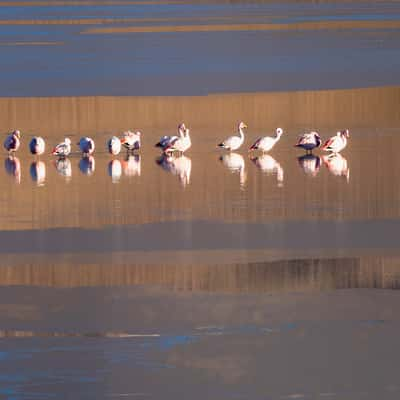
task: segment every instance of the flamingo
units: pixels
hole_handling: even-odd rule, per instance
[[[85,155],[92,155],[95,149],[95,144],[92,138],[88,137],[82,137],[78,143],[80,149],[84,156]]]
[[[186,127],[184,123],[180,123],[178,126],[178,136],[174,135],[168,136],[166,135],[161,137],[158,143],[155,144],[155,147],[160,147],[163,151],[173,142],[174,142],[180,138],[183,138],[185,135]]]
[[[157,164],[161,166],[165,170],[169,172],[178,177],[179,180],[183,187],[185,187],[190,183],[191,169],[192,165],[191,163],[191,159],[183,155],[177,157],[170,155],[164,153],[161,157],[156,160]]]
[[[336,135],[328,139],[324,144],[322,148],[322,150],[334,153],[338,153],[345,148],[347,144],[347,140],[349,137],[349,130],[347,129],[342,131],[338,131]]]
[[[112,160],[108,163],[108,173],[112,180],[112,183],[118,183],[121,177],[122,173],[122,169],[121,162],[118,160],[114,160],[116,159]]]
[[[306,154],[306,155],[299,157],[298,156],[298,161],[299,165],[303,170],[305,174],[312,177],[316,177],[319,171],[320,167],[320,157],[316,156],[312,154]]]
[[[235,135],[229,137],[219,144],[218,143],[218,147],[224,148],[230,151],[238,150],[243,143],[244,141],[244,134],[243,129],[248,127],[247,126],[244,122],[240,122],[238,126],[238,132],[239,136],[235,136]]]
[[[114,136],[112,138],[108,140],[107,145],[109,153],[113,155],[117,155],[120,153],[121,149],[121,141],[118,137]]]
[[[335,176],[345,177],[347,181],[348,182],[349,182],[350,172],[347,161],[343,156],[337,153],[331,153],[333,154],[325,155],[322,158],[322,159],[325,165],[328,169],[331,174]]]
[[[284,179],[284,171],[280,164],[274,158],[267,154],[263,154],[262,156],[258,157],[250,158],[253,163],[263,172],[276,175],[277,183],[278,181],[278,187],[282,187]]]
[[[260,149],[263,153],[270,151],[280,139],[284,131],[280,128],[276,128],[276,136],[274,137],[268,136],[257,139],[255,143],[250,147],[249,151]]]
[[[39,136],[34,136],[30,142],[29,147],[31,154],[36,155],[42,155],[45,151],[45,142],[43,138]]]
[[[191,147],[191,140],[188,127],[186,128],[182,137],[170,142],[164,149],[164,153],[166,154],[170,154],[176,152],[180,153],[181,155],[187,150]]]
[[[30,168],[30,174],[33,181],[36,182],[37,186],[43,186],[45,181],[46,175],[46,167],[44,162],[42,161],[36,161],[31,163]]]
[[[121,144],[129,151],[139,150],[141,145],[141,132],[137,131],[138,132],[132,132],[128,130],[129,131],[127,131],[123,133],[123,137],[121,140]]]
[[[69,155],[71,151],[71,141],[69,138],[65,138],[64,140],[65,141],[60,143],[55,146],[52,152],[52,154],[60,157],[65,157]]]
[[[321,143],[321,139],[318,133],[314,131],[312,131],[312,132],[301,135],[295,147],[300,147],[304,149],[307,153],[311,153],[313,149],[319,147]]]
[[[9,135],[7,137],[4,142],[4,146],[6,150],[10,153],[15,152],[19,149],[20,145],[20,140],[21,134],[19,130],[15,130]]]
[[[247,175],[245,169],[245,161],[242,155],[232,152],[230,153],[222,155],[219,159],[232,173],[239,173],[239,178],[240,184],[242,187],[245,183],[247,179]]]

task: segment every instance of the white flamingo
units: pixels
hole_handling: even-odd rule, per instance
[[[71,152],[71,141],[69,138],[65,138],[64,140],[65,141],[60,143],[55,146],[52,152],[52,154],[60,157],[64,157],[68,156]]]
[[[115,160],[111,160],[108,164],[108,173],[112,180],[112,183],[118,183],[120,180],[122,173],[122,166],[120,161],[113,159]]]
[[[220,161],[233,173],[239,173],[239,178],[240,184],[242,187],[245,183],[247,179],[247,174],[245,168],[245,161],[242,155],[232,152],[231,153],[225,154],[220,157]]]
[[[249,151],[256,150],[260,150],[264,153],[270,151],[280,139],[284,131],[280,128],[276,128],[276,136],[274,137],[268,136],[262,137],[256,140],[254,144],[250,147]]]
[[[165,170],[169,172],[178,177],[179,180],[183,187],[186,187],[190,183],[191,169],[192,166],[190,158],[183,155],[177,157],[165,154],[163,154],[160,158],[156,160],[157,164],[158,164]]]
[[[258,157],[251,158],[252,162],[264,173],[276,175],[276,178],[278,183],[278,187],[282,187],[284,179],[284,171],[280,164],[274,158],[267,154],[263,154],[262,156]]]
[[[345,148],[347,144],[347,140],[349,137],[349,130],[347,129],[342,131],[338,131],[336,135],[328,139],[324,144],[322,148],[322,150],[334,153],[338,153]]]
[[[7,136],[4,142],[4,146],[6,150],[10,153],[16,152],[19,149],[20,145],[20,140],[21,134],[19,130],[14,130],[11,134]]]
[[[191,142],[190,133],[188,128],[186,128],[182,137],[170,142],[164,149],[164,153],[166,154],[170,154],[176,152],[180,153],[181,155],[187,150],[191,147]]]
[[[159,141],[155,145],[155,147],[160,147],[163,151],[173,142],[180,138],[183,138],[185,134],[186,128],[185,124],[181,122],[178,126],[178,135],[174,135],[168,136],[166,135],[161,137]]]
[[[44,162],[42,161],[35,161],[31,163],[30,170],[30,174],[33,181],[36,182],[37,186],[43,186],[45,182],[46,174],[46,167]]]
[[[137,131],[138,132],[132,132],[128,130],[129,131],[127,131],[123,133],[123,137],[121,140],[121,144],[129,151],[139,150],[141,146],[141,132]]]
[[[238,135],[240,136],[231,136],[226,139],[217,146],[231,151],[232,151],[236,150],[240,148],[244,141],[244,132],[243,130],[248,127],[247,126],[244,122],[240,122],[238,125]]]
[[[141,174],[141,157],[138,153],[133,155],[128,155],[125,160],[122,161],[122,169],[124,173],[125,176],[129,176],[131,177],[136,176],[140,176]]]
[[[320,167],[320,157],[316,156],[312,154],[306,154],[306,155],[299,157],[298,156],[298,161],[299,165],[303,170],[305,174],[312,177],[316,177],[319,171]]]
[[[78,143],[80,150],[81,151],[83,155],[92,155],[95,149],[95,144],[93,139],[89,137],[82,137]]]
[[[313,131],[312,132],[306,133],[300,136],[299,140],[298,141],[295,145],[295,147],[300,147],[304,149],[307,153],[312,152],[313,149],[319,147],[321,143],[321,139],[319,134],[317,132]]]
[[[45,151],[45,142],[43,138],[39,136],[34,136],[30,142],[29,147],[31,154],[36,155],[42,155]]]
[[[114,136],[112,138],[108,140],[107,145],[108,150],[110,154],[114,155],[118,155],[120,153],[121,149],[121,141],[118,137]]]
[[[331,174],[335,176],[344,177],[348,183],[349,182],[350,174],[350,170],[348,166],[347,160],[341,155],[337,153],[331,153],[333,154],[325,155],[321,158]]]

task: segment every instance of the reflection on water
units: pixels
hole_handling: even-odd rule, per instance
[[[322,156],[322,159],[325,165],[331,174],[335,176],[344,177],[348,183],[349,182],[350,176],[350,169],[348,166],[347,160],[342,155],[333,153],[334,154],[326,155]]]
[[[67,158],[59,158],[54,161],[54,163],[56,170],[61,176],[65,177],[66,181],[69,182],[72,176],[72,166],[71,161]]]
[[[79,164],[79,168],[81,172],[85,175],[89,176],[93,175],[93,174],[95,170],[95,158],[92,156],[84,156],[80,159]]]
[[[283,187],[284,177],[284,171],[280,164],[274,158],[267,154],[262,154],[261,156],[251,157],[251,161],[264,173],[276,176],[277,183],[278,187]]]
[[[397,381],[396,369],[383,365],[390,356],[390,366],[397,364],[398,325],[391,323],[397,318],[400,281],[400,255],[398,243],[400,228],[400,183],[397,178],[400,162],[396,154],[399,143],[398,87],[366,90],[227,95],[190,98],[74,98],[0,99],[0,121],[21,128],[27,137],[37,130],[50,145],[67,133],[75,144],[80,136],[90,134],[97,143],[106,143],[113,133],[135,125],[144,131],[141,154],[110,157],[106,146],[97,146],[96,159],[75,154],[59,160],[45,154],[36,163],[23,144],[16,157],[6,159],[0,182],[0,327],[2,372],[0,376],[0,395],[19,399],[57,397],[86,393],[92,398],[137,397],[144,393],[155,399],[189,398],[199,400],[207,398],[318,398],[343,388],[343,382],[360,393],[385,370],[385,385]],[[320,151],[298,159],[292,145],[298,132],[318,128],[325,139],[339,122],[352,130],[352,143],[343,156],[322,156]],[[161,156],[156,165],[154,143],[181,120],[189,121],[194,133],[190,157]],[[243,149],[218,159],[214,147],[219,132],[230,129],[233,115],[250,122]],[[272,129],[268,124],[285,127],[285,132],[273,155],[248,158],[247,149],[261,129]],[[307,371],[319,369],[322,373],[298,375],[307,363]],[[348,391],[335,396],[358,398]],[[369,399],[382,398],[382,389]],[[171,389],[165,397],[165,381]],[[384,358],[379,350],[387,344]],[[365,366],[365,353],[372,361]],[[314,393],[309,388],[324,387]],[[354,368],[354,359],[362,361]]]
[[[298,157],[298,164],[307,176],[314,177],[316,177],[319,171],[320,167],[320,157],[313,154],[308,154]]]
[[[174,175],[177,176],[180,182],[183,187],[189,185],[192,167],[191,159],[189,157],[182,155],[178,156],[164,154],[156,159],[156,163],[161,166],[164,170],[169,172]]]
[[[8,156],[5,160],[5,169],[7,173],[8,174],[13,177],[15,182],[19,184],[20,182],[21,184],[21,166],[19,158],[18,158],[14,156]]]
[[[108,173],[112,180],[112,183],[118,183],[120,180],[122,173],[122,166],[120,161],[116,159],[112,160],[110,160],[108,164]]]
[[[43,186],[45,182],[46,176],[46,166],[44,162],[42,161],[35,161],[31,163],[30,168],[30,174],[33,181],[36,182],[37,186]]]
[[[238,173],[239,175],[239,181],[241,188],[245,185],[247,178],[247,173],[245,169],[245,161],[242,155],[232,152],[223,155],[219,158],[222,163],[233,173]]]
[[[122,165],[122,169],[124,173],[125,176],[129,177],[140,176],[141,174],[141,156],[138,154],[130,154],[128,153],[125,158],[121,161]]]

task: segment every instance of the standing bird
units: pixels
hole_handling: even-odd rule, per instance
[[[191,141],[190,137],[189,130],[190,129],[186,128],[182,136],[170,142],[164,149],[164,153],[166,154],[170,154],[176,152],[180,153],[182,155],[187,150],[191,147]]]
[[[250,147],[249,151],[260,149],[263,153],[270,151],[279,140],[283,134],[283,130],[281,128],[277,128],[276,131],[276,135],[277,136],[273,137],[268,136],[257,139],[255,143]]]
[[[71,151],[71,141],[69,138],[65,138],[64,142],[57,144],[54,148],[52,152],[52,154],[60,157],[65,157],[69,155]]]
[[[160,138],[159,142],[155,144],[155,147],[159,147],[164,151],[166,147],[167,147],[173,142],[180,138],[183,138],[185,134],[186,128],[184,123],[182,123],[178,125],[178,136],[174,135],[168,136],[166,135]]]
[[[81,151],[85,156],[93,154],[93,153],[95,149],[95,144],[92,138],[88,137],[82,137],[78,143],[79,147]]]
[[[9,135],[7,137],[4,142],[4,146],[6,150],[10,153],[15,152],[19,149],[20,145],[20,140],[21,134],[19,130],[15,130]]]
[[[299,139],[295,147],[300,147],[304,149],[307,153],[311,153],[313,149],[319,147],[321,143],[321,139],[318,133],[314,131],[311,131],[313,132],[303,134]]]
[[[108,140],[107,145],[109,153],[113,155],[117,155],[120,153],[121,149],[121,141],[118,137],[114,136],[112,138]]]
[[[38,137],[34,136],[30,142],[29,147],[31,154],[36,155],[42,155],[45,151],[45,142],[43,138],[42,137]]]
[[[123,137],[121,140],[121,144],[129,151],[139,150],[141,145],[141,132],[137,131],[138,132],[132,132],[128,130],[129,131],[127,131],[123,133]]]
[[[349,130],[347,129],[342,131],[338,131],[336,135],[328,139],[324,144],[322,148],[322,150],[334,153],[338,153],[345,148],[347,144],[347,140],[349,137]]]
[[[248,127],[247,126],[244,122],[240,122],[238,126],[238,132],[239,136],[231,136],[226,139],[217,146],[223,148],[224,148],[230,151],[232,151],[236,150],[243,144],[244,140],[244,134],[243,129]]]

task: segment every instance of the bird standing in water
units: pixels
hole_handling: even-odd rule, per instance
[[[349,137],[349,130],[347,129],[342,131],[338,131],[336,135],[328,139],[324,144],[322,148],[322,150],[334,153],[338,153],[342,150],[347,146],[347,140]]]
[[[19,149],[20,145],[20,140],[21,134],[19,130],[16,130],[6,137],[4,144],[5,149],[10,153],[14,153]]]
[[[218,147],[219,147],[232,151],[236,150],[240,148],[244,141],[244,132],[243,130],[248,127],[247,126],[244,122],[240,122],[238,125],[238,134],[239,136],[234,135],[229,137],[219,144],[218,143]]]
[[[318,133],[314,131],[312,131],[312,132],[301,135],[298,141],[295,145],[295,147],[300,147],[304,149],[307,153],[311,153],[313,149],[319,147],[321,143],[321,139]]]
[[[249,151],[256,150],[260,150],[264,153],[270,151],[280,139],[284,131],[280,128],[276,128],[276,136],[274,137],[268,136],[257,139],[255,143],[250,147]]]

